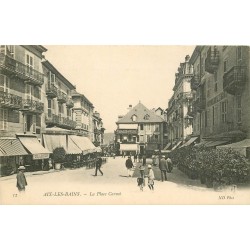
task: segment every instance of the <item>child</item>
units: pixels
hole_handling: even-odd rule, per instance
[[[140,177],[137,178],[137,183],[140,188],[141,191],[143,191],[144,182],[144,178]]]
[[[150,165],[148,165],[148,185],[149,189],[153,191],[154,189],[154,177],[155,179],[154,173],[152,169],[152,166]]]

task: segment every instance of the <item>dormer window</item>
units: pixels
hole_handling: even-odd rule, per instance
[[[131,120],[135,122],[137,119],[137,117],[134,113],[134,115],[132,115],[131,119],[133,119]]]
[[[144,117],[144,120],[149,120],[149,116],[150,117],[147,113]]]

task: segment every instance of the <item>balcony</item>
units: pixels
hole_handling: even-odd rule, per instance
[[[2,107],[11,109],[15,110],[13,109],[20,109],[22,106],[22,98],[19,96],[0,91],[0,107]]]
[[[46,87],[46,95],[51,98],[53,98],[57,97],[57,95],[58,91],[56,86],[52,83],[49,83]]]
[[[200,82],[200,76],[197,74],[195,74],[191,79],[191,89],[193,90],[197,90],[198,86],[199,88]]]
[[[219,63],[219,51],[216,49],[215,48],[212,50],[211,46],[207,52],[207,56],[205,60],[205,71],[212,74],[217,70]]]
[[[61,91],[59,90],[58,89],[57,97],[57,101],[61,103],[66,103],[67,101],[67,95]]]
[[[194,110],[193,106],[191,104],[188,108],[187,115],[193,117],[195,113]]]
[[[23,80],[28,83],[35,85],[39,85],[39,86],[43,85],[44,81],[44,75],[38,71],[37,71],[30,67],[6,55],[2,54],[0,54],[0,73],[2,73],[16,77],[17,77]]]
[[[235,95],[241,93],[245,84],[247,80],[247,67],[245,66],[233,66],[229,71],[224,74],[223,79],[223,90],[230,94]]]
[[[46,114],[46,116],[45,121],[47,125],[57,126],[62,128],[71,129],[75,129],[76,127],[76,122],[72,120],[67,117],[62,117],[61,115],[49,114],[51,115]]]
[[[20,110],[20,111],[27,112],[36,113],[40,113],[40,114],[44,112],[44,104],[41,102],[33,100],[27,99],[23,99],[22,104]]]
[[[201,113],[204,109],[205,111],[205,104],[206,106],[205,101],[205,99],[201,98],[199,98],[195,100],[193,104],[193,108],[194,112],[196,112]]]
[[[66,104],[67,107],[69,108],[73,108],[74,107],[74,103],[72,99],[70,98],[68,98]]]

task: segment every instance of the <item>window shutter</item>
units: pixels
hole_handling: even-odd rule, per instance
[[[33,115],[33,122],[32,127],[33,125],[33,131],[31,132],[36,133],[36,115]]]

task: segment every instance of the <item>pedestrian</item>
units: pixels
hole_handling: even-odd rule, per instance
[[[148,168],[148,176],[147,174],[148,180],[148,186],[150,190],[154,191],[154,180],[155,178],[153,170],[151,165],[149,163]]]
[[[137,153],[135,153],[134,156],[134,162],[137,162]]]
[[[162,183],[164,180],[167,181],[167,175],[166,173],[168,168],[167,163],[165,159],[165,158],[164,154],[160,160],[159,165],[159,167],[161,171],[161,175]]]
[[[170,157],[168,156],[166,160],[168,168],[168,173],[171,173],[173,169],[172,161]]]
[[[16,178],[17,179],[17,183],[16,185],[19,191],[20,192],[24,192],[25,190],[25,186],[27,186],[27,183],[26,178],[24,174],[25,168],[24,166],[19,166],[18,171]]]
[[[145,176],[145,166],[143,164],[139,164],[140,177],[141,176],[143,179]]]
[[[139,162],[141,162],[142,158],[142,154],[140,152],[139,157]]]
[[[128,177],[132,177],[132,169],[134,166],[130,156],[129,156],[125,163],[128,173]]]
[[[143,166],[147,165],[146,164],[146,155],[143,155]]]
[[[140,187],[140,191],[143,191],[144,183],[144,178],[140,177],[138,177],[137,180],[137,185]]]
[[[100,157],[98,157],[96,162],[95,175],[93,176],[97,176],[97,171],[99,171],[103,177],[103,173],[100,168],[101,168],[102,164],[102,158]]]

